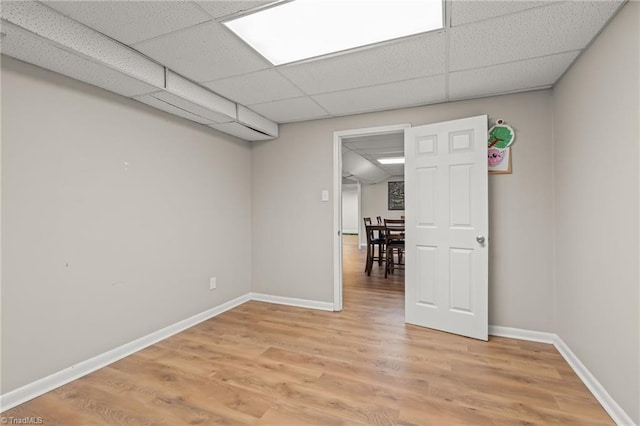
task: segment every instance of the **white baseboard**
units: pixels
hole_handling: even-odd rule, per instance
[[[552,333],[533,331],[529,330],[507,327],[489,325],[489,334],[494,336],[511,338],[530,341],[552,344],[554,343],[557,337],[558,336]]]
[[[14,390],[0,396],[0,411],[5,411],[52,390],[106,366],[195,325],[242,304],[250,300],[250,294],[244,295],[213,308],[171,325],[101,354]]]
[[[633,421],[621,407],[616,402],[594,376],[571,350],[567,344],[555,333],[540,332],[507,327],[495,326],[489,325],[489,335],[553,344],[569,365],[618,426],[632,426],[636,424]]]
[[[564,341],[560,337],[556,335],[556,340],[554,344],[557,349],[578,376],[598,401],[612,418],[617,425],[624,426],[631,426],[636,424],[633,421],[621,407],[616,402],[609,394],[606,390],[591,373]]]
[[[258,293],[250,293],[251,300],[284,305],[307,308],[329,311],[333,311],[334,307],[333,303],[302,299],[270,295]]]

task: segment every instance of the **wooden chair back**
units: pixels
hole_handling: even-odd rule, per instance
[[[405,219],[384,219],[385,231],[385,239],[389,242],[395,240],[404,240],[405,224]]]

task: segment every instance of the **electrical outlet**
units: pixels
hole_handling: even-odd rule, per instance
[[[210,284],[209,286],[210,290],[213,290],[217,288],[217,281],[216,277],[212,277],[211,279],[210,277]]]

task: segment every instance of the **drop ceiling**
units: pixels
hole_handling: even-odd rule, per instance
[[[373,184],[381,182],[393,176],[404,176],[404,164],[380,164],[377,160],[381,158],[398,157],[404,157],[404,132],[344,138],[342,144],[342,171],[343,181],[352,183],[356,181],[366,184]]]
[[[46,6],[150,58],[155,62],[229,100],[277,123],[284,123],[436,103],[551,87],[597,35],[623,4],[623,0],[573,1],[453,1],[445,1],[445,29],[439,30],[296,63],[274,66],[229,31],[221,22],[272,3],[268,1],[42,1]],[[123,81],[122,88],[109,89],[128,96],[147,97],[148,103],[161,101],[151,95],[156,89],[135,81]],[[74,77],[93,72],[90,64],[78,63],[75,71],[66,73]],[[237,122],[215,124],[223,129],[238,126]],[[110,84],[116,84],[105,75]]]

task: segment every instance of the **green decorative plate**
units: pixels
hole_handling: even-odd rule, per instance
[[[490,128],[488,134],[488,148],[493,148],[503,150],[510,146],[514,141],[515,137],[515,133],[513,129],[508,125],[504,124],[504,120],[499,119],[501,120],[497,120],[496,125]]]

